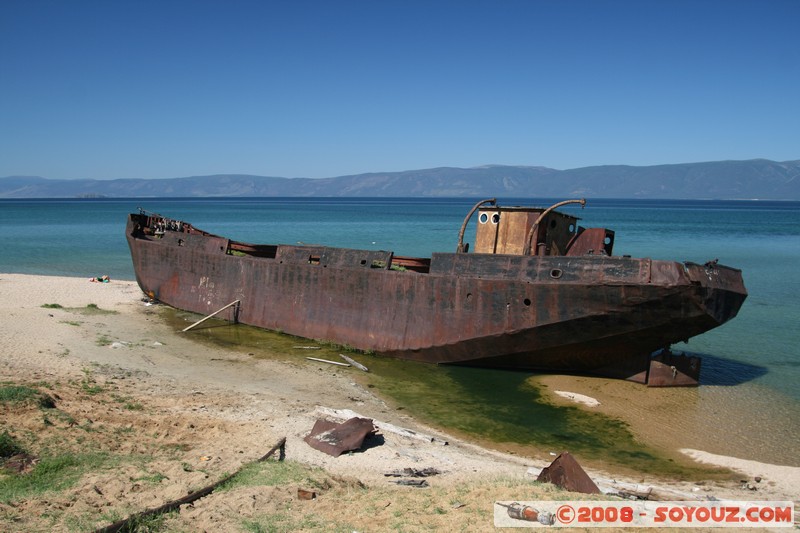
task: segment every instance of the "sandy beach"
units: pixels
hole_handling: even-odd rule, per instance
[[[58,415],[2,404],[1,429],[18,438],[32,454],[57,447],[75,451],[91,449],[133,460],[87,472],[65,489],[0,504],[0,529],[14,531],[66,531],[90,529],[184,495],[256,460],[281,438],[286,437],[285,462],[311,469],[272,488],[245,486],[209,496],[167,518],[166,530],[242,531],[242,521],[280,515],[289,529],[333,529],[347,527],[363,531],[394,529],[402,525],[412,529],[440,528],[481,531],[492,528],[492,503],[497,500],[571,498],[550,486],[530,484],[550,458],[527,458],[483,448],[419,423],[404,410],[392,409],[371,390],[356,383],[355,370],[301,359],[296,361],[256,359],[246,353],[212,347],[171,329],[159,316],[159,306],[147,303],[135,282],[92,283],[89,279],[0,274],[0,382],[37,388],[53,398]],[[646,472],[637,477],[622,477],[611,471],[588,471],[595,481],[648,484],[670,499],[800,500],[800,468],[712,454],[697,449],[675,450],[701,463],[728,468],[738,473],[728,481],[683,483],[651,478]],[[434,437],[434,443],[382,430],[379,440],[360,452],[334,458],[310,447],[303,439],[327,409],[350,410],[375,420]],[[559,401],[580,403],[582,408],[614,414],[614,402],[585,390],[567,390],[556,376],[545,381]],[[396,485],[384,474],[407,468],[432,468],[443,473],[428,479],[429,489]],[[312,489],[319,495],[312,501],[298,501],[297,489]],[[655,435],[642,435],[649,443]]]

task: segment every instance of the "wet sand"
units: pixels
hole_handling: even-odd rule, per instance
[[[675,458],[684,449],[703,450],[710,454],[740,459],[744,467],[748,460],[800,468],[800,411],[778,394],[753,385],[728,387],[707,385],[687,388],[651,388],[635,383],[600,378],[548,375],[530,379],[547,390],[551,401],[560,405],[575,404],[586,410],[599,412],[624,421],[638,439],[662,453]],[[555,391],[567,391],[595,399],[600,403],[593,407],[558,395]],[[731,460],[717,461],[720,466],[731,466]]]

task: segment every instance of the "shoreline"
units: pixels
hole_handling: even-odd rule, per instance
[[[136,282],[113,280],[108,283],[92,283],[86,278],[0,273],[0,311],[5,317],[0,339],[0,380],[60,383],[79,382],[91,373],[98,381],[114,384],[131,397],[159,406],[167,420],[176,421],[166,433],[180,439],[212,439],[218,471],[235,471],[254,450],[287,435],[287,459],[323,469],[331,475],[353,477],[367,484],[386,485],[386,471],[409,467],[434,467],[446,473],[434,482],[451,487],[479,482],[498,475],[530,481],[530,472],[548,466],[545,461],[494,451],[421,424],[402,410],[392,409],[381,399],[348,375],[349,370],[308,362],[268,361],[199,343],[168,328],[153,308],[146,306]],[[711,464],[739,472],[751,479],[761,477],[757,493],[742,489],[740,482],[702,484],[652,479],[644,472],[639,476],[621,476],[587,469],[592,478],[654,484],[675,495],[713,496],[718,499],[800,500],[800,467],[782,466],[705,452],[688,445],[675,450],[702,464]],[[348,409],[379,421],[430,434],[450,442],[448,446],[417,444],[387,434],[382,445],[334,459],[308,447],[302,440],[312,427],[319,408]],[[608,409],[603,397],[590,390],[577,390],[553,375],[542,378],[549,392],[559,390],[586,401],[586,397],[599,400],[600,405],[584,409]],[[199,416],[217,421],[203,434],[180,420]],[[83,314],[90,303],[108,314]],[[486,500],[504,499],[497,494],[485,494]],[[58,304],[62,308],[44,309],[44,304]],[[506,494],[506,500],[523,497]]]

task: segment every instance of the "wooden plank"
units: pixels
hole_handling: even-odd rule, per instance
[[[318,358],[310,357],[306,357],[306,359],[310,360],[334,365],[347,367],[351,366],[350,364],[337,362]]]
[[[232,306],[240,303],[240,300],[236,300],[228,304],[220,309],[198,321],[187,327],[182,330],[183,333],[191,329],[212,317],[224,310]]]
[[[346,362],[359,369],[365,372],[369,372],[369,369],[365,366],[357,362],[353,359],[345,355],[341,354],[339,354],[341,358],[343,358]]]

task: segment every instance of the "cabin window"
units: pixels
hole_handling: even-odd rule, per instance
[[[480,224],[486,224],[490,219],[489,213],[481,212],[478,218]],[[500,213],[496,212],[491,214],[491,220],[492,224],[497,225],[500,219]]]

